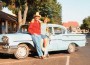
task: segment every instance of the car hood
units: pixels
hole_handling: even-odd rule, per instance
[[[30,34],[20,33],[15,33],[13,34],[1,34],[0,37],[0,42],[2,42],[2,38],[3,36],[7,36],[9,39],[9,41],[26,41],[30,40],[28,41],[32,40],[31,35]]]

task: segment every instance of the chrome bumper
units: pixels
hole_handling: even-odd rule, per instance
[[[0,53],[5,53],[12,54],[16,52],[17,48],[17,46],[10,46],[3,43],[0,43]]]

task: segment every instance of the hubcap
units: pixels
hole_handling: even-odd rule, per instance
[[[27,53],[26,54],[27,51],[25,47],[19,47],[17,53],[18,56],[21,57],[25,56]]]
[[[71,45],[70,45],[69,49],[72,53],[74,51],[74,47]]]

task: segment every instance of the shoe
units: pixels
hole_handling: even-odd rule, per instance
[[[45,57],[44,56],[40,56],[39,59],[44,59]]]
[[[45,55],[44,54],[44,58],[48,58],[49,56],[49,54]]]
[[[47,54],[46,56],[48,59],[49,55],[49,54]]]

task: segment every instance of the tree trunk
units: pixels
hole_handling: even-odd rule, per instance
[[[19,25],[18,29],[20,29],[21,25],[24,25],[26,23],[26,19],[28,10],[27,2],[25,5],[25,10],[23,16],[23,20],[22,17],[21,10],[19,10],[18,15],[18,21]]]
[[[25,9],[23,17],[22,24],[23,26],[26,22],[26,20],[28,9],[27,2],[25,5]]]
[[[18,15],[18,25],[19,23],[18,29],[20,29],[20,27],[22,24],[22,17],[21,10],[19,10]]]

